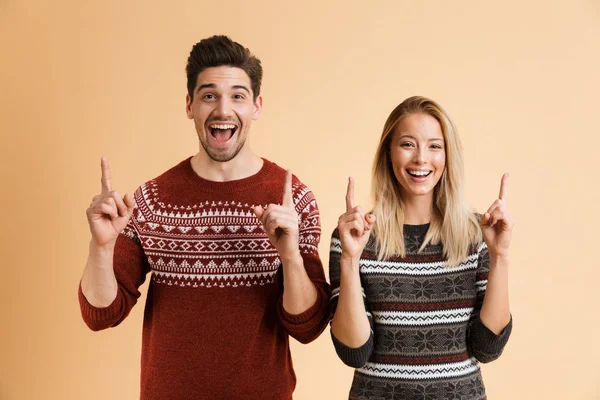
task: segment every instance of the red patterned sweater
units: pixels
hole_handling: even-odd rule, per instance
[[[150,272],[150,282],[144,315],[141,364],[141,399],[291,399],[296,382],[288,342],[289,335],[304,343],[312,341],[323,331],[328,321],[328,303],[330,292],[317,251],[320,235],[320,216],[314,196],[308,188],[294,177],[293,182],[294,201],[300,220],[300,248],[307,273],[317,288],[318,298],[314,305],[300,315],[287,314],[282,305],[283,282],[281,261],[253,212],[253,206],[282,202],[285,170],[266,159],[257,174],[244,179],[226,182],[214,182],[198,177],[187,159],[165,173],[141,186],[135,193],[136,206],[128,225],[116,241],[114,268],[119,286],[116,300],[107,308],[96,308],[89,304],[79,288],[79,297],[83,319],[93,331],[116,326],[124,320],[140,296],[138,289]]]

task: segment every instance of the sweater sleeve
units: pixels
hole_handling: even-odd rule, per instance
[[[305,269],[317,292],[317,298],[314,304],[301,314],[290,314],[283,308],[283,295],[279,298],[277,307],[279,320],[281,324],[290,336],[302,343],[308,343],[316,339],[323,331],[327,325],[329,312],[328,305],[330,294],[330,287],[326,280],[322,264],[318,252],[318,245],[320,240],[321,230],[319,209],[313,194],[306,186],[297,181],[294,190],[294,197],[300,221],[299,238],[299,246]]]
[[[478,360],[483,363],[491,362],[498,358],[501,354],[510,336],[512,329],[512,315],[508,324],[498,336],[485,326],[480,317],[480,313],[485,295],[490,263],[487,245],[483,242],[479,247],[478,264],[478,268],[476,278],[477,302],[467,328],[467,346],[471,354]]]
[[[119,325],[128,315],[140,296],[139,287],[144,283],[146,276],[150,269],[135,228],[135,218],[138,213],[137,206],[126,227],[117,239],[114,250],[113,267],[118,285],[116,298],[109,306],[100,308],[92,305],[88,302],[82,291],[80,282],[78,294],[81,312],[83,320],[91,330],[96,331]]]
[[[348,347],[338,340],[331,331],[331,336],[336,352],[341,360],[350,367],[359,368],[365,365],[373,352],[374,344],[373,319],[371,312],[369,312],[366,296],[364,289],[361,286],[361,290],[365,306],[365,311],[371,327],[371,332],[367,341],[361,346],[357,348]],[[332,295],[330,301],[330,322],[332,321],[336,311],[339,297],[340,277],[340,268],[341,246],[337,227],[332,234],[330,249],[329,268],[330,280],[332,288]]]

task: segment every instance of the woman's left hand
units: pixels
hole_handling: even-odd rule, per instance
[[[501,183],[499,197],[489,208],[482,218],[480,224],[484,240],[488,247],[490,257],[501,257],[508,256],[514,222],[513,216],[508,209],[506,202],[508,173],[505,173],[502,178]]]

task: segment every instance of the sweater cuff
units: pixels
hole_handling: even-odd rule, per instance
[[[309,321],[315,317],[318,313],[321,307],[322,299],[321,293],[317,288],[317,298],[314,304],[302,313],[298,314],[290,314],[284,309],[282,296],[279,300],[279,306],[283,319],[290,324],[299,325],[303,324]]]
[[[357,348],[348,347],[337,339],[331,330],[330,330],[333,343],[339,358],[347,365],[356,368],[360,368],[364,366],[372,354],[373,348],[373,332],[371,331],[369,339],[361,346]]]
[[[474,320],[471,327],[471,336],[475,342],[474,345],[488,354],[500,355],[509,339],[512,329],[512,316],[511,314],[509,323],[505,327],[499,335],[497,335],[488,328],[481,320],[480,316],[477,316]]]
[[[90,304],[82,291],[81,283],[79,283],[78,295],[82,314],[85,320],[94,323],[100,323],[114,320],[122,306],[122,299],[118,294],[110,305],[106,307],[96,307]]]

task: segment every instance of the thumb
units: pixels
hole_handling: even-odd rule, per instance
[[[374,225],[376,221],[376,217],[375,216],[371,214],[367,214],[366,216],[365,214],[366,230],[370,230]]]
[[[258,219],[261,220],[264,213],[264,211],[263,207],[259,205],[260,206],[255,206],[253,210]]]
[[[488,224],[491,218],[491,214],[486,212],[482,217],[480,222],[480,226],[484,226]]]
[[[131,194],[127,193],[124,197],[123,199],[126,206],[127,206],[127,210],[128,214],[132,214],[134,208],[135,202],[133,197]]]

